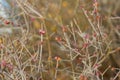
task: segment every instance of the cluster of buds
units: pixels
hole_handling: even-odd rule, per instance
[[[20,25],[16,23],[17,24],[13,24],[15,23],[9,20],[5,20],[3,21],[4,25],[8,25],[17,26],[19,27]]]
[[[62,26],[62,31],[64,32],[68,31],[67,30],[65,26]]]
[[[115,71],[116,69],[117,68],[113,67],[112,66],[111,71]]]
[[[95,0],[93,6],[96,8],[98,8],[98,2]]]
[[[1,63],[1,67],[4,67],[2,68],[6,67],[7,63],[5,60],[2,60]]]
[[[13,65],[11,64],[7,64],[7,67],[10,72],[13,71]]]
[[[55,40],[59,43],[63,44],[64,46],[66,43],[66,41],[60,37],[55,37]]]
[[[60,61],[61,59],[61,58],[57,56],[54,58],[56,61]]]
[[[97,1],[95,0],[94,1],[93,5],[94,9],[93,13],[96,14],[96,19],[97,21],[101,18],[99,14],[98,16],[98,10],[99,12],[98,8],[98,4],[99,5]]]
[[[87,48],[88,47],[90,43],[83,43],[82,48]]]
[[[61,42],[62,40],[62,38],[60,37],[55,37],[55,39],[57,42]]]
[[[10,24],[11,22],[9,20],[5,20],[4,23],[6,25]]]
[[[35,19],[36,18],[32,18],[31,16],[31,19],[32,23]]]
[[[1,66],[1,68],[5,69],[3,68],[7,68],[10,72],[13,71],[13,65],[9,63],[8,64],[6,60],[2,60],[0,64]]]
[[[87,39],[91,38],[90,37],[90,35],[89,34],[85,34],[84,38]]]
[[[43,35],[47,32],[45,30],[41,29],[40,28],[39,33],[41,35]]]

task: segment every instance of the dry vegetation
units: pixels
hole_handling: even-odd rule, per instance
[[[10,19],[1,19],[2,23],[0,26],[1,27],[0,32],[0,80],[120,80],[120,51],[120,0],[8,0],[12,7],[11,11],[11,15]],[[10,32],[7,32],[9,28]]]

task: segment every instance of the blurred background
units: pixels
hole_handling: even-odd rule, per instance
[[[0,35],[10,35],[11,41],[13,38],[13,40],[17,38],[21,40],[21,39],[26,38],[26,37],[22,35],[27,35],[29,41],[25,43],[27,47],[30,51],[32,53],[34,52],[33,47],[37,48],[36,47],[36,44],[38,44],[40,37],[37,36],[39,31],[37,30],[41,29],[44,24],[43,24],[44,22],[46,27],[47,33],[47,37],[49,40],[49,45],[51,46],[52,58],[56,56],[60,56],[63,59],[65,59],[67,55],[65,50],[61,48],[61,44],[60,46],[55,40],[55,36],[62,36],[61,27],[62,26],[68,26],[73,24],[74,20],[75,20],[83,32],[88,32],[88,34],[92,30],[88,21],[82,9],[83,8],[90,14],[89,16],[93,23],[95,23],[94,15],[92,15],[93,9],[94,9],[93,4],[95,0],[4,0],[0,0],[0,9],[1,7],[0,14]],[[97,0],[98,2],[98,10],[100,17],[101,21],[100,22],[102,31],[106,33],[108,37],[108,41],[111,41],[110,49],[112,50],[119,48],[120,48],[120,0]],[[103,63],[103,66],[99,68],[102,72],[104,70],[109,66],[120,68],[120,51],[118,50],[115,54],[111,54]],[[48,56],[49,49],[47,45],[47,43],[46,42],[43,46],[43,60],[47,60]],[[68,73],[67,74],[66,72],[64,76],[62,71],[58,76],[57,80],[72,80]],[[110,80],[111,76],[112,76],[116,75],[110,70],[109,70],[105,73],[104,78],[104,80]],[[61,63],[61,68],[71,65],[68,63],[63,63],[62,65]],[[48,80],[48,78],[53,79],[49,76],[50,77],[45,77],[46,76],[50,75],[45,73],[44,75],[44,80]],[[33,75],[32,72],[31,75]],[[5,6],[8,5],[7,7]],[[60,54],[57,53],[59,52]]]

